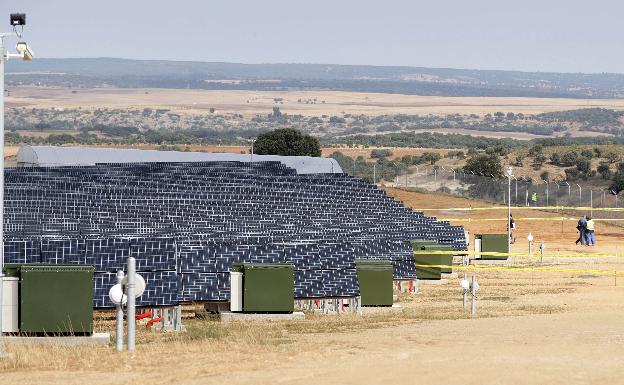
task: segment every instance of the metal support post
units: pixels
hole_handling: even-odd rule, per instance
[[[469,289],[463,289],[463,307],[465,310],[467,306],[468,290]],[[464,281],[467,281],[467,274],[468,273],[464,272]]]
[[[472,296],[471,315],[476,315],[477,309],[477,290],[478,286],[475,275],[472,276],[471,288]]]
[[[124,316],[123,311],[123,307],[122,303],[121,303],[116,305],[116,350],[120,353],[123,349],[123,335],[124,331],[123,320]],[[120,286],[125,275],[122,270],[118,271],[116,276],[117,278],[117,282]],[[122,301],[123,303],[123,295],[122,297]]]
[[[127,338],[127,350],[132,352],[135,348],[136,313],[135,302],[135,283],[136,265],[136,261],[134,257],[129,257],[127,267]]]

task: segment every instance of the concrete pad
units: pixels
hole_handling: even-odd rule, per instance
[[[219,314],[219,317],[222,322],[239,321],[279,321],[302,320],[306,318],[303,312],[283,313],[241,313],[223,312]]]
[[[95,333],[91,336],[37,336],[33,337],[29,336],[4,336],[3,341],[8,344],[35,345],[45,345],[70,346],[93,346],[108,345],[111,341],[109,333]]]
[[[400,311],[403,309],[401,305],[395,304],[390,307],[388,306],[379,307],[371,306],[363,306],[359,308],[358,312],[360,315],[369,314],[378,314],[394,312]]]
[[[434,285],[444,285],[448,284],[448,279],[442,279],[438,280],[419,280],[419,282],[421,286]]]

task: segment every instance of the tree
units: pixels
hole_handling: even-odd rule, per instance
[[[613,191],[617,194],[624,190],[624,174],[618,173],[618,175],[617,173],[612,181],[612,184],[610,188]]]
[[[560,165],[561,161],[561,157],[559,153],[557,152],[555,152],[550,155],[550,160],[551,164],[556,165]]]
[[[540,175],[540,177],[542,180],[549,181],[549,179],[550,175],[548,171],[543,171]]]
[[[476,155],[468,159],[466,164],[463,168],[465,172],[473,172],[476,174],[492,175],[497,178],[502,177],[502,168],[499,156],[492,154],[479,154],[481,155]]]
[[[608,179],[611,177],[611,173],[609,165],[605,163],[601,163],[597,168],[598,174],[599,172],[603,179]]]
[[[393,155],[392,151],[391,151],[387,149],[372,149],[370,154],[371,158],[376,158],[378,159],[385,158],[389,157]]]
[[[541,153],[537,155],[536,155],[533,162],[532,166],[534,170],[538,170],[541,169],[543,164],[546,160],[546,156]]]
[[[590,150],[585,150],[581,151],[581,156],[588,159],[592,159],[594,155],[594,152]]]
[[[528,152],[529,156],[535,156],[542,153],[543,149],[544,148],[540,145],[536,145],[532,147],[531,147]]]
[[[254,153],[261,155],[303,156],[321,157],[321,148],[318,140],[310,135],[305,135],[295,129],[287,128],[278,129],[259,135],[254,144]]]
[[[618,161],[620,157],[616,152],[611,151],[611,152],[606,153],[605,156],[609,162],[610,163],[614,163]]]

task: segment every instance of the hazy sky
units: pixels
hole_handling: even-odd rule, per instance
[[[26,39],[40,57],[106,57],[258,63],[281,62],[396,65],[489,69],[510,69],[538,71],[593,72],[624,72],[624,1],[620,0],[496,0],[371,1],[367,0],[246,0],[165,1],[161,0],[3,0],[0,5],[0,22],[9,30],[8,13],[18,11],[27,13]]]

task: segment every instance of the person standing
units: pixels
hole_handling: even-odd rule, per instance
[[[576,241],[575,244],[579,244],[580,241],[581,245],[585,245],[586,237],[587,220],[585,215],[583,215],[579,220],[576,227],[579,232],[579,237]]]
[[[532,206],[535,207],[537,207],[537,193],[534,191],[533,190],[531,197]]]
[[[595,225],[594,221],[591,217],[587,217],[586,234],[586,241],[588,246],[595,246],[596,241],[595,240]]]
[[[512,214],[510,214],[509,220],[509,224],[508,224],[510,231],[510,241],[509,239],[510,244],[514,244],[515,242],[514,229],[515,231],[516,225]]]

